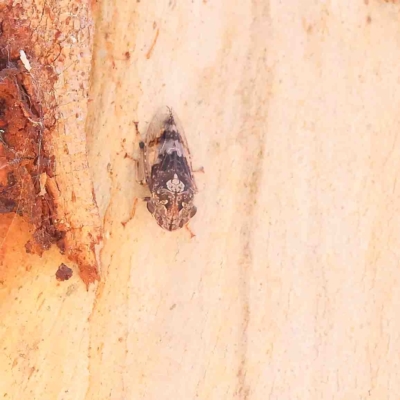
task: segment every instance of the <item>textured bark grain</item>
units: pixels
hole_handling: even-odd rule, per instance
[[[399,142],[400,122],[400,3],[380,0],[350,1],[283,0],[155,1],[98,0],[87,124],[88,157],[104,229],[104,244],[101,251],[101,282],[86,289],[75,272],[77,267],[53,246],[41,256],[20,252],[30,235],[27,221],[14,213],[3,214],[6,221],[13,220],[0,254],[0,266],[6,274],[0,278],[0,399],[81,400],[400,400],[400,321],[398,317],[400,301],[400,149]],[[190,222],[196,235],[192,240],[185,230],[170,232],[160,229],[140,198],[149,194],[135,182],[133,162],[124,154],[133,155],[140,142],[134,126],[144,133],[154,112],[162,105],[172,106],[183,124],[195,167],[204,166],[205,173],[196,176],[198,213]],[[48,187],[77,227],[80,222],[70,216],[73,201],[84,201],[78,184],[67,181],[72,169],[82,168],[83,129],[69,129],[82,123],[75,119],[77,103],[69,103],[66,88],[74,87],[78,64],[89,65],[85,57],[79,57],[76,65],[57,67],[56,55],[48,62],[56,67],[55,95],[64,89],[65,98],[56,97],[63,129],[55,145],[68,149],[61,172],[66,179],[48,179]],[[58,15],[76,33],[60,37],[64,46],[72,48],[71,35],[84,42],[82,9],[53,12],[58,8],[46,1],[42,23],[32,22],[32,27],[52,26],[46,15]],[[20,181],[31,180],[31,154],[36,148],[28,146],[20,167]],[[37,126],[26,123],[30,137],[37,135]],[[82,132],[82,142],[71,141],[75,132]],[[33,72],[37,64],[26,48]],[[15,157],[4,149],[1,157]],[[65,185],[61,197],[56,184]],[[71,197],[63,197],[69,184]],[[34,14],[42,17],[42,5]],[[4,210],[14,205],[4,201]],[[9,86],[9,97],[16,94]]]

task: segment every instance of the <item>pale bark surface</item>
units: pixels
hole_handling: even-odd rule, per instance
[[[89,115],[86,126],[90,164],[98,203],[104,222],[104,246],[101,252],[101,283],[87,290],[76,274],[68,282],[54,283],[55,268],[64,260],[54,248],[42,257],[27,256],[9,239],[1,262],[8,267],[1,294],[0,393],[12,399],[248,399],[400,399],[400,324],[398,320],[400,239],[399,186],[400,149],[397,140],[400,124],[400,35],[399,4],[382,2],[253,1],[235,2],[135,2],[105,0],[97,5]],[[146,194],[134,181],[134,165],[124,154],[133,154],[138,142],[134,122],[138,121],[142,133],[159,105],[172,105],[182,121],[192,151],[194,166],[205,166],[205,175],[198,175],[198,213],[190,224],[197,236],[191,240],[186,230],[170,233],[160,229],[139,200],[133,218],[124,226],[136,198]],[[25,227],[14,223],[10,238]]]

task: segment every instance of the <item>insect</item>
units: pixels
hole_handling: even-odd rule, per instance
[[[185,226],[198,210],[193,203],[194,196],[197,192],[197,188],[193,174],[190,151],[183,129],[176,115],[170,107],[162,107],[155,115],[150,123],[144,141],[139,142],[140,156],[138,164],[138,180],[148,185],[151,196],[146,198],[148,211],[152,214],[159,226],[169,231],[173,231]]]

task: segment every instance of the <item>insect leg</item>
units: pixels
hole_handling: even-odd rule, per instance
[[[146,167],[145,158],[145,146],[144,142],[141,141],[139,144],[139,152],[140,150],[139,158],[136,162],[136,180],[142,185],[146,183],[147,179]]]
[[[128,218],[127,220],[121,222],[121,224],[125,227],[127,223],[131,221],[134,217],[136,212],[136,208],[138,200],[137,197],[134,202]]]
[[[191,171],[194,173],[205,173],[204,167],[202,167],[204,166],[200,167],[194,170]]]
[[[190,235],[191,240],[192,239],[196,236],[190,228],[188,223],[187,225],[186,223],[185,228],[189,233]]]
[[[135,163],[136,179],[137,182],[142,185],[146,183],[145,163],[144,162],[143,150],[140,147],[140,152],[139,157],[132,156],[127,153],[126,152],[124,158],[127,158],[131,160]]]

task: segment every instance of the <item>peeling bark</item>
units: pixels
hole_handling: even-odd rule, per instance
[[[26,251],[40,255],[56,243],[60,250],[79,265],[81,278],[87,285],[99,278],[95,254],[95,246],[101,239],[99,218],[86,156],[85,122],[87,110],[89,78],[91,62],[92,25],[90,3],[74,1],[46,1],[32,1],[13,2],[0,6],[1,33],[0,38],[0,213],[17,213],[24,216],[35,228],[31,239],[26,245]]]

